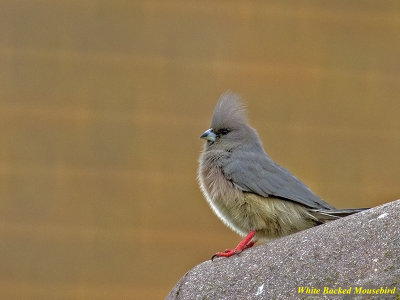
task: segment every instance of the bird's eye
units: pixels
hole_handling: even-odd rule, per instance
[[[228,134],[231,130],[227,128],[223,128],[219,130],[218,133],[222,135],[224,135]]]

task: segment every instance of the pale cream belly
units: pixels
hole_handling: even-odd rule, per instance
[[[255,240],[267,240],[276,238],[309,228],[314,226],[314,222],[315,218],[309,213],[305,207],[292,202],[270,197],[266,198],[250,193],[239,192],[234,198],[228,199],[224,199],[218,197],[211,201],[210,205],[223,222],[239,234],[244,236],[252,230],[256,231]]]

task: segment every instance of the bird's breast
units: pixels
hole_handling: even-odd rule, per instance
[[[226,178],[222,168],[219,164],[214,161],[214,164],[200,164],[198,177],[201,189],[207,201],[214,212],[226,225],[241,235],[247,234],[246,230],[234,221],[235,217],[234,217],[240,210],[241,205],[243,204],[244,198],[243,192],[239,189],[230,181]]]

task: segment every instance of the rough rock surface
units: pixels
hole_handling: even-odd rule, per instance
[[[166,299],[358,299],[400,299],[400,200],[393,202],[341,219],[246,250],[240,254],[229,258],[217,258],[213,262],[207,261],[197,266],[184,275],[168,295]],[[365,289],[395,288],[394,294],[356,294],[356,289],[361,287]],[[350,288],[350,294],[324,294],[324,288],[336,289],[336,293]],[[298,292],[300,287],[320,289],[319,294]]]

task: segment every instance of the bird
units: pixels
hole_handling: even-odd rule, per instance
[[[258,241],[264,242],[297,232],[362,211],[368,208],[350,209],[336,209],[319,197],[308,187],[288,170],[273,161],[265,151],[257,131],[248,124],[246,109],[240,96],[228,90],[221,95],[216,105],[212,116],[210,128],[199,137],[206,140],[200,155],[197,176],[201,191],[212,210],[228,227],[244,238],[235,248],[215,253],[211,259],[218,257],[229,257],[251,247]]]

